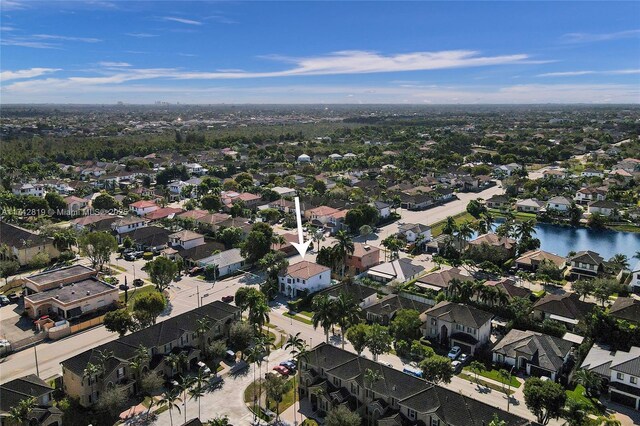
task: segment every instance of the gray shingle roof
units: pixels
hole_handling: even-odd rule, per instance
[[[531,356],[530,360],[535,364],[549,371],[558,371],[564,363],[564,358],[571,351],[572,343],[559,338],[531,331],[524,331],[513,329],[494,347],[493,352],[499,353],[511,358],[516,358],[518,353],[523,353]]]
[[[493,318],[493,314],[481,310],[461,303],[455,303],[444,301],[437,304],[432,308],[426,311],[426,315],[439,318],[449,322],[456,323],[475,328],[478,328]]]

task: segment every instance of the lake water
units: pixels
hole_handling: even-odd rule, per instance
[[[538,222],[535,227],[536,231],[535,237],[541,241],[541,249],[564,257],[571,251],[590,250],[599,253],[606,261],[618,253],[626,254],[632,267],[635,263],[634,254],[640,250],[640,233],[621,232],[606,229],[602,230],[580,227],[563,226]]]

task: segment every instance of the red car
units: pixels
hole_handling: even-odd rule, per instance
[[[279,373],[284,376],[286,376],[289,374],[289,370],[286,367],[279,365],[273,367],[273,370]]]
[[[226,303],[230,303],[234,301],[234,297],[233,295],[229,295],[227,296],[223,296],[221,300]]]

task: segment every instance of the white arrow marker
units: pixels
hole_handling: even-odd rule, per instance
[[[304,238],[302,224],[300,206],[299,198],[295,196],[295,202],[296,216],[298,233],[298,237],[299,243],[291,243],[297,250],[303,259],[304,259],[306,253],[311,242],[311,240],[304,242]]]

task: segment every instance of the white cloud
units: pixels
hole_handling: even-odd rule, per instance
[[[538,74],[537,77],[567,77],[587,75],[623,75],[640,74],[640,69],[624,69],[620,70],[596,71],[590,70],[576,71],[556,72],[552,72],[548,73]]]
[[[58,71],[61,69],[53,68],[32,68],[30,69],[21,70],[13,71],[4,71],[0,72],[0,82],[19,79],[27,79],[37,77],[46,74]]]
[[[190,25],[202,25],[202,22],[194,20],[177,17],[169,16],[167,17],[163,17],[162,19],[166,21],[178,22],[179,23]]]
[[[35,41],[22,38],[8,38],[4,37],[0,42],[1,45],[8,46],[14,46],[31,48],[40,49],[61,49],[59,45],[52,43],[40,41]]]
[[[15,31],[16,29],[15,27],[9,26],[0,26],[0,31],[8,32]]]
[[[3,12],[4,11],[23,10],[28,8],[27,4],[24,2],[12,0],[0,0],[0,8]]]
[[[142,38],[151,38],[156,37],[159,35],[147,33],[126,33],[124,34],[131,37]]]
[[[570,33],[562,35],[562,41],[565,43],[583,43],[615,40],[619,39],[640,37],[640,29],[634,29],[636,30],[631,30],[609,33],[601,33],[597,34],[593,33]]]
[[[121,67],[131,67],[131,64],[130,64],[126,62],[115,62],[103,61],[98,63],[98,65],[105,67],[113,68],[114,67],[118,68]]]
[[[103,40],[96,38],[81,37],[69,36],[60,35],[42,34],[36,34],[31,37],[38,39],[51,40],[74,41],[90,43],[95,43],[100,42]]]

